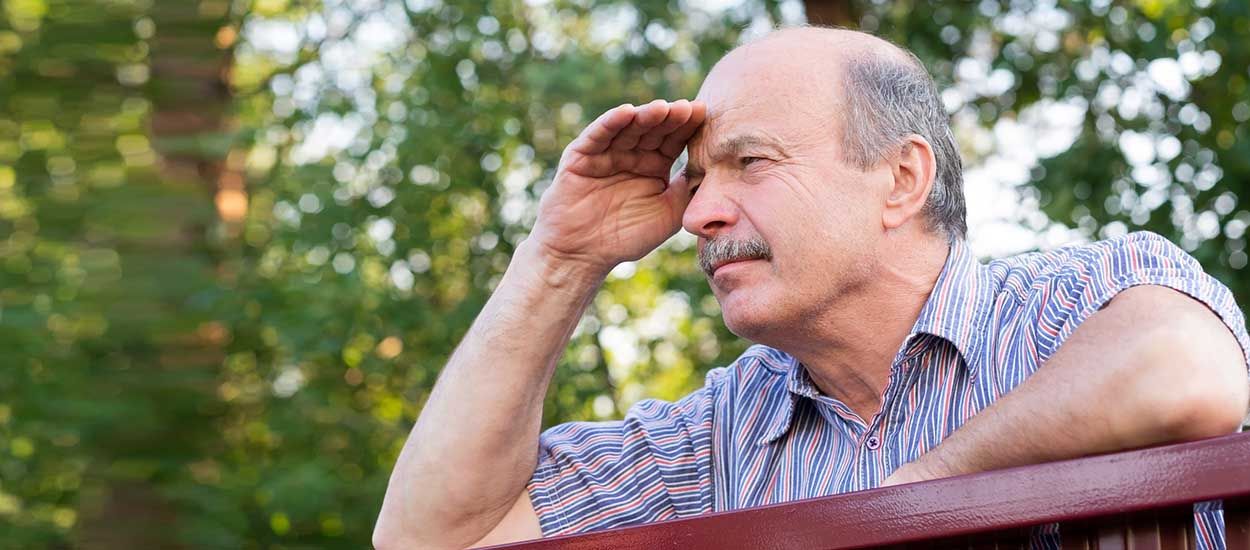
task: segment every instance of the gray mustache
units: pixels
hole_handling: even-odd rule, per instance
[[[711,278],[715,266],[724,262],[751,259],[763,259],[768,260],[772,258],[771,249],[762,239],[752,238],[737,240],[722,237],[709,239],[698,254],[699,266],[707,276]]]

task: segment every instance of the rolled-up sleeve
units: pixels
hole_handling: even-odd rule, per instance
[[[1151,232],[1135,232],[1117,238],[1020,257],[1011,267],[1011,285],[1019,301],[1010,326],[1003,327],[1003,331],[1014,336],[998,350],[999,357],[1022,357],[1030,360],[993,363],[996,375],[991,380],[995,395],[1005,394],[1028,377],[1057,351],[1081,325],[1122,291],[1140,285],[1163,286],[1185,294],[1203,304],[1219,317],[1238,342],[1250,367],[1250,343],[1243,314],[1227,287],[1205,272],[1197,260],[1165,238]],[[1195,503],[1197,548],[1207,550],[1224,549],[1223,522],[1220,501]]]
[[[711,459],[712,388],[706,386],[675,403],[652,400],[641,401],[630,409],[623,420],[610,422],[576,422],[556,426],[541,434],[537,468],[527,488],[544,536],[576,533],[691,516],[709,512],[712,508]]]

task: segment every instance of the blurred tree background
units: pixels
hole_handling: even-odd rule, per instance
[[[7,0],[0,9],[0,444],[0,547],[29,548],[354,548],[366,545],[391,466],[444,361],[485,300],[526,232],[564,144],[601,111],[620,103],[693,96],[710,65],[732,46],[779,23],[821,22],[871,30],[912,48],[942,85],[968,167],[971,243],[982,256],[996,256],[1148,229],[1172,238],[1247,302],[1245,232],[1250,220],[1250,91],[1250,6],[1240,1],[1031,2],[986,0],[969,4],[729,0],[531,0],[445,3],[438,0]],[[644,260],[616,269],[578,328],[547,399],[546,422],[617,417],[642,396],[675,399],[699,385],[707,369],[730,362],[746,345],[729,334],[693,258],[693,238],[682,233]]]

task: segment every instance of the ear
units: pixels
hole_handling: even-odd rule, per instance
[[[935,182],[936,172],[936,160],[930,144],[921,136],[913,134],[906,138],[892,164],[892,180],[882,214],[883,227],[888,230],[900,227],[916,217],[921,212]]]

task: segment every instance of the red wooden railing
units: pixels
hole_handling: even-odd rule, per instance
[[[875,547],[910,548],[1029,548],[1031,527],[1059,522],[1063,547],[1083,549],[1146,549],[1195,548],[1192,503],[1224,498],[1228,550],[1250,550],[1250,434],[1238,434],[1201,441],[957,477],[794,502],[572,536],[557,537],[496,547],[520,550],[559,549],[833,549]]]

